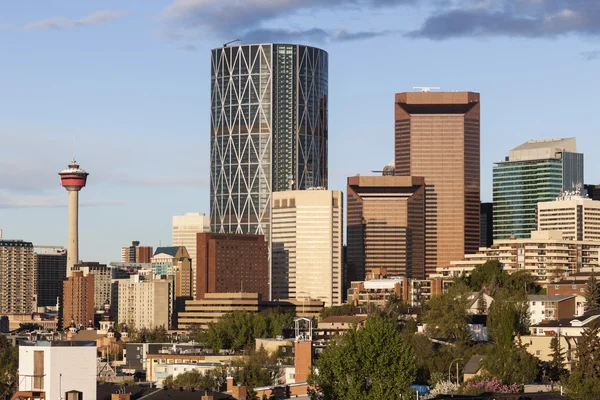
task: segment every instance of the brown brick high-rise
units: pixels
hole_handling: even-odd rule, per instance
[[[372,279],[374,274],[378,275],[380,270],[385,269],[389,276],[405,276],[413,278],[422,279],[425,273],[424,267],[425,255],[424,251],[425,241],[424,235],[425,187],[424,178],[418,177],[379,176],[357,176],[348,178],[347,195],[347,287],[353,281]]]
[[[269,274],[268,245],[263,235],[220,233],[197,233],[196,276],[196,299],[203,299],[206,293],[232,293],[236,292],[259,293],[266,299],[270,298]]]
[[[72,320],[77,326],[82,325],[86,326],[90,320],[94,321],[94,295],[95,291],[94,284],[94,275],[90,273],[84,276],[84,273],[80,271],[74,271],[71,276],[63,282],[62,311],[62,319],[63,327],[69,326]]]
[[[425,178],[426,188],[426,275],[435,272],[436,266],[448,266],[450,261],[463,259],[464,254],[476,252],[479,244],[480,170],[480,97],[478,93],[468,92],[408,92],[395,94],[395,174],[402,176],[419,176]]]

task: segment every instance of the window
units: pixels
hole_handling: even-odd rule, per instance
[[[584,292],[584,288],[580,288],[580,292],[584,293],[582,292]]]
[[[536,350],[536,356],[540,356],[541,354],[541,350]]]
[[[82,392],[77,391],[73,390],[73,391],[66,392],[65,400],[82,400]]]

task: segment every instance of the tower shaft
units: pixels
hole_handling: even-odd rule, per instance
[[[74,265],[78,262],[79,257],[78,254],[78,216],[79,194],[79,190],[68,190],[68,236],[67,259],[67,277],[71,276]]]

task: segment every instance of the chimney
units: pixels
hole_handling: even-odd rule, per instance
[[[228,376],[226,379],[227,387],[226,386],[227,392],[231,392],[233,389],[234,385],[234,381],[232,376]]]
[[[111,396],[111,400],[130,400],[130,394],[128,393],[113,393]]]
[[[206,394],[201,397],[201,400],[214,400],[214,397],[215,396]]]
[[[247,390],[246,386],[238,385],[233,387],[232,394],[233,397],[238,400],[247,400]]]

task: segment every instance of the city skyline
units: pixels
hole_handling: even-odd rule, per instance
[[[438,85],[443,90],[473,90],[482,94],[481,159],[481,201],[491,201],[492,163],[502,160],[509,150],[526,140],[576,136],[581,150],[600,146],[600,138],[594,136],[599,117],[594,112],[594,93],[600,86],[595,78],[599,46],[589,40],[590,29],[570,23],[536,31],[536,21],[561,10],[532,9],[531,29],[508,30],[509,21],[499,21],[494,32],[476,24],[460,32],[449,32],[441,22],[433,32],[431,16],[448,17],[446,10],[392,6],[373,0],[371,12],[353,1],[354,9],[332,2],[330,7],[314,1],[314,19],[306,8],[281,8],[275,11],[257,6],[250,15],[258,22],[247,21],[236,14],[223,25],[199,17],[194,9],[181,9],[181,2],[151,1],[121,11],[122,4],[113,0],[103,4],[104,10],[68,1],[26,9],[28,3],[0,5],[0,48],[13,55],[4,65],[3,86],[10,95],[0,99],[0,226],[6,239],[21,239],[39,245],[67,245],[67,200],[55,174],[70,159],[72,143],[75,136],[77,159],[92,174],[87,189],[81,193],[80,224],[80,257],[85,261],[118,261],[122,245],[136,239],[147,245],[171,245],[171,216],[191,212],[209,213],[209,49],[241,36],[245,43],[260,41],[290,42],[316,46],[329,52],[329,189],[345,191],[346,177],[380,168],[393,157],[393,95],[417,85]],[[600,170],[589,156],[586,160],[586,183],[600,182]],[[211,30],[205,39],[189,38],[199,28]],[[186,41],[167,39],[167,32],[174,36],[182,29]],[[283,16],[296,31],[296,36],[282,28]],[[189,1],[214,10],[214,1]],[[564,102],[565,93],[579,98],[577,102]],[[310,35],[309,31],[323,22],[323,29]],[[178,157],[168,157],[165,151],[175,151]],[[260,31],[263,23],[274,29]],[[235,22],[246,27],[230,29]],[[573,12],[582,12],[572,1]],[[551,111],[560,103],[560,113]],[[216,12],[207,16],[219,19]]]

